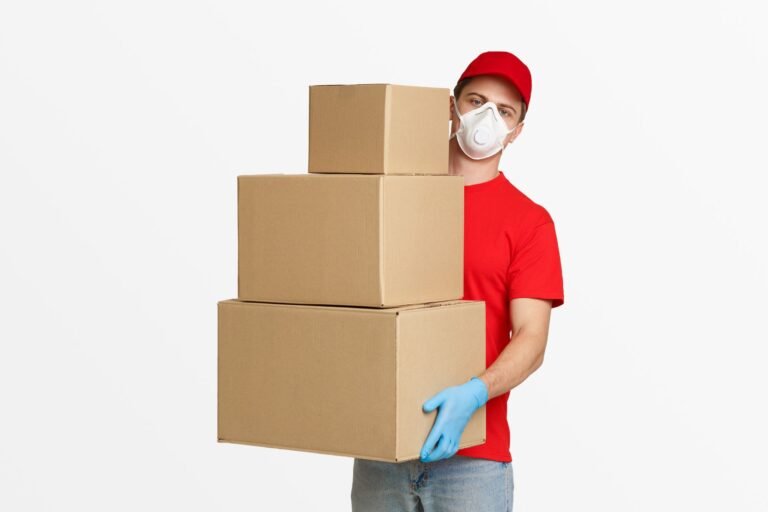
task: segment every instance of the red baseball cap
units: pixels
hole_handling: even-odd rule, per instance
[[[468,66],[459,78],[459,82],[463,79],[479,75],[495,75],[505,78],[513,84],[520,93],[527,107],[530,107],[530,99],[532,84],[532,80],[529,68],[517,57],[511,53],[503,51],[487,51],[477,56]]]

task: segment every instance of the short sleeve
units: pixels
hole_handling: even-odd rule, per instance
[[[563,281],[561,264],[557,237],[554,223],[547,213],[546,221],[536,226],[528,236],[523,240],[522,245],[514,251],[507,274],[508,294],[508,299],[521,298],[530,298],[551,299],[553,308],[560,306],[564,303]]]

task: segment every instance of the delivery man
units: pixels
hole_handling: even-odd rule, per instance
[[[477,511],[482,512],[511,511],[514,490],[507,409],[508,393],[542,365],[548,333],[551,309],[564,303],[563,282],[558,244],[553,220],[547,210],[520,191],[498,167],[503,149],[520,135],[530,102],[532,80],[528,67],[512,53],[491,50],[476,57],[459,78],[449,102],[452,124],[449,148],[449,174],[464,176],[464,299],[486,301],[486,370],[468,381],[445,388],[422,404],[425,414],[437,410],[435,422],[423,446],[420,459],[399,463],[354,459],[351,499],[353,512],[393,511],[460,512]],[[458,449],[462,433],[471,416],[486,404],[486,443]]]

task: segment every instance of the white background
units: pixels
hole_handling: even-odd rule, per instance
[[[768,41],[763,4],[757,1],[531,2],[250,2],[214,1],[46,2],[1,0],[0,21],[0,510],[349,510],[352,458],[216,443],[216,301],[236,295],[236,175],[269,172],[306,173],[308,84],[380,82],[451,88],[471,58],[490,48],[513,51],[531,66],[534,85],[526,128],[502,159],[502,168],[513,183],[550,211],[558,228],[567,304],[555,310],[544,367],[511,393],[510,406],[516,511],[768,510],[765,291],[768,284],[765,198]]]

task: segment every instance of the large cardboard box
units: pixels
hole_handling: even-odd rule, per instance
[[[450,110],[449,89],[388,84],[358,84],[354,85],[314,85],[309,87],[309,173],[431,174],[448,175],[448,151]]]
[[[388,307],[463,298],[463,176],[418,176],[285,174],[246,175],[238,177],[238,298],[245,300],[285,303]]]
[[[422,403],[447,386],[460,384],[485,370],[485,302],[461,300],[385,309],[274,304],[229,300],[218,303],[218,441],[249,444],[396,462],[417,458],[438,412],[424,413]],[[486,439],[485,406],[477,410],[465,428],[459,446],[463,448],[484,443]]]

